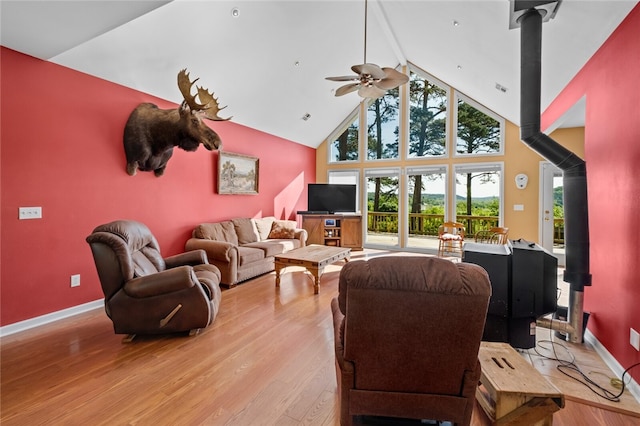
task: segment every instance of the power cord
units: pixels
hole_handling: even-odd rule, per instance
[[[610,378],[610,385],[621,390],[617,395],[597,383],[586,375],[575,362],[575,357],[565,345],[552,340],[552,328],[550,328],[550,340],[541,340],[534,348],[537,355],[543,358],[555,361],[559,363],[556,368],[563,374],[572,379],[586,386],[595,394],[607,400],[614,402],[620,402],[620,396],[624,393],[625,387],[624,377],[631,369],[640,365],[640,362],[633,364],[624,370],[620,379],[616,378]],[[564,349],[569,356],[569,359],[561,359],[558,355],[556,349],[556,345]],[[553,352],[553,357],[540,353],[538,347]],[[542,345],[542,343],[551,343],[551,349]],[[570,374],[570,372],[576,373],[577,375]]]

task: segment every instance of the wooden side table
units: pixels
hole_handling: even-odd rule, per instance
[[[493,425],[551,426],[553,422],[553,413],[564,407],[564,395],[507,343],[482,342],[479,353],[479,358],[482,369],[480,384],[476,391],[476,398],[491,421]]]

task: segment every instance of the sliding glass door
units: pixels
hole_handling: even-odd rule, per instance
[[[456,202],[455,209],[455,220],[465,225],[465,232],[468,239],[472,239],[474,234],[478,231],[496,226],[508,226],[499,223],[503,212],[502,198],[503,188],[502,180],[503,168],[502,163],[481,163],[477,164],[455,165],[455,198]]]
[[[399,247],[399,179],[400,173],[399,169],[367,169],[365,172],[365,183],[367,192],[366,213],[366,235],[365,242],[368,246],[391,247]]]
[[[447,166],[435,166],[433,167],[410,167],[406,169],[407,179],[407,210],[404,216],[407,226],[407,232],[406,247],[420,249],[437,249],[438,243],[437,236],[438,228],[443,222],[447,208]]]

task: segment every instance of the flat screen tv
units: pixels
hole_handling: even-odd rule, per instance
[[[344,184],[316,184],[308,184],[308,210],[314,212],[326,212],[332,214],[338,212],[356,212],[356,185]]]

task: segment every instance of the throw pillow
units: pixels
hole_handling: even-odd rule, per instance
[[[252,219],[248,218],[236,218],[232,219],[238,239],[240,245],[251,243],[259,241],[259,237],[258,232],[254,223]]]
[[[287,220],[276,220],[273,224],[270,232],[268,236],[269,239],[294,239],[295,235],[296,222]]]
[[[208,239],[218,241],[224,241],[238,246],[238,239],[232,221],[222,221],[224,222],[212,223],[207,223],[199,225],[193,232],[193,237],[195,238]]]
[[[273,222],[275,221],[275,217],[271,216],[267,217],[254,219],[253,220],[256,226],[259,236],[259,241],[262,241],[268,238],[270,232],[272,227]]]

